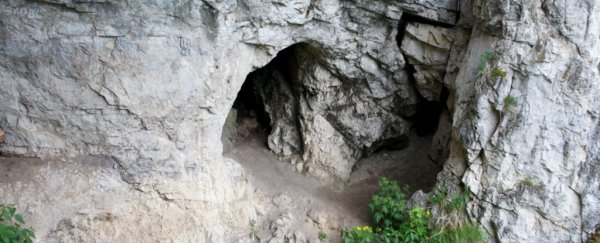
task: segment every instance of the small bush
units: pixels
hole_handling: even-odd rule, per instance
[[[473,74],[479,77],[483,75],[486,66],[488,61],[489,61],[493,58],[494,54],[490,51],[485,51],[480,57],[477,64],[476,68],[473,70]]]
[[[423,208],[419,207],[415,207],[408,212],[408,222],[405,222],[400,228],[400,234],[402,239],[406,242],[426,242],[429,236],[428,227],[428,223],[430,212],[428,211],[426,212]]]
[[[507,72],[497,67],[495,67],[492,71],[491,76],[493,79],[500,78],[505,78],[507,76]]]
[[[377,237],[377,235],[373,232],[372,228],[368,226],[363,226],[365,227],[357,227],[350,229],[349,229],[342,231],[342,238],[344,243],[369,243],[374,241]]]
[[[0,240],[5,243],[32,243],[35,238],[34,232],[32,228],[22,228],[25,222],[21,214],[16,214],[16,208],[12,206],[0,204]]]
[[[406,188],[402,190],[395,182],[382,178],[379,182],[380,190],[372,197],[372,201],[369,207],[374,223],[378,225],[376,232],[368,226],[342,230],[342,238],[344,243],[357,243],[380,242],[388,243],[397,242],[482,242],[486,240],[477,225],[471,223],[466,214],[466,207],[471,195],[468,188],[459,194],[447,199],[447,193],[445,187],[439,187],[436,193],[430,197],[430,203],[439,206],[438,216],[432,217],[430,210],[426,208],[416,207],[406,211]]]
[[[328,238],[326,237],[328,236],[326,232],[321,231],[320,233],[319,231],[318,237],[320,241],[323,241]]]
[[[406,206],[406,197],[405,195],[406,189],[401,190],[395,181],[391,181],[384,177],[379,182],[379,191],[372,197],[372,201],[368,208],[373,218],[375,225],[384,229],[391,228],[398,228],[402,223],[404,219],[404,213]]]

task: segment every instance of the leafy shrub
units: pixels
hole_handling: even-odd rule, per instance
[[[406,205],[406,197],[405,195],[406,189],[402,190],[399,187],[396,182],[388,180],[387,178],[383,177],[379,182],[379,191],[372,197],[372,201],[368,208],[373,218],[374,224],[384,229],[391,228],[398,228],[403,223]]]
[[[471,223],[466,216],[466,209],[470,194],[468,187],[462,192],[447,199],[447,190],[443,187],[437,188],[437,192],[429,198],[430,203],[439,207],[439,214],[432,218],[431,211],[427,208],[415,207],[406,212],[406,188],[402,190],[395,182],[382,178],[379,182],[380,190],[373,196],[369,209],[373,217],[374,223],[380,226],[375,232],[368,226],[352,228],[342,231],[342,238],[345,243],[356,243],[379,242],[389,243],[396,242],[481,242],[485,241],[484,236],[477,225]]]
[[[507,76],[507,72],[503,70],[498,67],[496,67],[492,70],[491,77],[495,79],[498,78],[505,78]]]
[[[423,208],[419,207],[415,207],[408,212],[408,221],[403,224],[400,228],[400,234],[403,241],[408,242],[426,242],[429,236],[428,227],[428,222],[430,214],[429,210],[426,213]]]
[[[479,77],[483,75],[487,62],[491,60],[493,58],[494,54],[490,51],[485,51],[480,57],[477,64],[476,68],[473,70],[473,74]]]
[[[29,228],[22,228],[21,226],[25,224],[25,222],[21,214],[16,214],[16,208],[12,206],[8,205],[4,205],[0,204],[0,240],[5,243],[31,243],[35,236],[33,229]]]
[[[373,232],[372,228],[368,226],[363,226],[365,227],[357,227],[350,229],[349,229],[342,231],[342,238],[344,243],[369,243],[374,241],[377,237],[377,235]]]

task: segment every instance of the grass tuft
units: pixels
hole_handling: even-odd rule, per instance
[[[477,65],[473,72],[473,74],[479,77],[483,75],[486,66],[488,61],[490,61],[494,56],[493,52],[489,51],[485,51],[480,57],[478,61]]]
[[[500,78],[505,78],[507,76],[507,72],[498,67],[495,67],[492,71],[491,76],[493,79]]]
[[[537,185],[537,184],[532,177],[529,177],[525,178],[521,180],[521,184],[522,184],[529,187],[536,187]]]
[[[516,98],[514,96],[508,95],[503,99],[504,109],[504,111],[507,111],[514,107],[516,103]]]

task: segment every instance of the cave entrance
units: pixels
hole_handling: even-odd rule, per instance
[[[299,152],[301,144],[297,118],[297,94],[300,88],[298,77],[301,67],[308,62],[314,61],[310,57],[315,56],[316,50],[308,44],[302,42],[290,46],[282,50],[266,65],[248,74],[234,102],[223,129],[222,140],[226,151],[238,143],[248,140],[259,143],[265,148],[270,147],[276,154],[288,156]],[[280,133],[286,133],[295,139],[296,143],[283,145],[279,144],[273,145],[268,143],[278,143],[274,140],[268,141],[268,136],[273,133],[281,137]]]
[[[356,122],[357,126],[369,128],[364,114],[354,115],[353,99],[318,99],[320,84],[340,77],[326,69],[322,52],[306,43],[298,43],[282,50],[267,65],[248,74],[233,104],[224,126],[222,139],[224,146],[223,155],[226,163],[237,163],[250,175],[250,183],[276,204],[290,199],[307,205],[295,205],[299,208],[321,207],[368,224],[369,217],[366,205],[370,202],[371,196],[377,189],[377,181],[383,176],[393,179],[415,191],[420,190],[429,191],[434,186],[436,174],[441,170],[440,164],[432,163],[430,148],[440,139],[436,137],[444,116],[447,91],[443,90],[438,102],[420,97],[413,113],[407,112],[401,116],[412,126],[410,133],[391,136],[372,143],[369,147],[361,147],[363,143],[350,153],[357,152],[358,161],[350,165],[350,179],[337,184],[304,175],[312,169],[306,165],[312,162],[304,153],[336,146],[346,146],[355,134],[346,134],[354,130],[344,128],[347,121]],[[338,86],[326,86],[331,97],[343,92],[358,93],[369,89],[362,89],[361,83],[343,79]],[[307,106],[325,103],[322,113],[310,117],[312,111]],[[279,217],[278,211],[286,206],[274,205],[273,214],[265,217]],[[291,212],[300,214],[294,218],[306,217],[306,212]],[[322,157],[331,154],[331,150],[323,150]],[[334,116],[346,111],[344,119]],[[322,136],[327,140],[316,140]],[[435,155],[443,159],[443,155]],[[382,113],[367,113],[376,115]],[[330,164],[334,167],[340,164]],[[328,126],[316,127],[323,124]],[[339,133],[325,133],[331,131]]]
[[[266,147],[266,137],[271,131],[270,120],[261,97],[258,93],[255,81],[257,77],[262,70],[258,70],[250,73],[244,82],[237,96],[227,117],[226,123],[223,129],[222,141],[226,150],[230,149],[237,143],[252,136],[264,141],[263,143]]]

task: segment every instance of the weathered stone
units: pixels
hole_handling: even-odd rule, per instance
[[[402,43],[401,50],[408,59],[408,63],[414,66],[415,72],[412,77],[415,79],[417,89],[424,98],[430,101],[439,101],[443,85],[443,79],[450,52],[451,46],[454,40],[454,31],[448,28],[438,27],[432,25],[419,23],[408,23]]]
[[[600,16],[592,11],[598,7],[585,1],[568,2],[574,7],[558,6],[547,1],[522,1],[517,4],[510,1],[490,1],[476,4],[465,15],[471,14],[475,24],[467,45],[461,40],[453,47],[445,83],[449,84],[452,100],[448,102],[453,113],[451,151],[443,172],[439,176],[440,183],[455,189],[460,181],[471,189],[474,201],[469,210],[470,216],[481,222],[493,239],[512,242],[525,241],[557,241],[580,242],[589,237],[598,221],[597,203],[600,188],[590,178],[597,176],[598,168],[591,168],[597,152],[594,148],[599,107],[594,98],[600,93],[599,77],[592,63],[596,63],[600,54],[597,47],[588,44],[600,34],[599,28],[581,28],[578,20],[581,16],[589,24],[598,25]],[[488,62],[481,57],[486,50],[494,54]],[[496,68],[506,73],[506,76],[493,76]],[[548,13],[555,16],[550,20],[544,16]],[[509,95],[513,101],[507,104]],[[555,22],[557,18],[566,21]]]
[[[417,15],[449,27],[455,24],[458,1],[411,0],[407,1],[200,1],[74,1],[4,1],[0,12],[0,127],[9,137],[0,147],[1,154],[46,157],[58,156],[97,155],[114,158],[117,171],[97,172],[96,184],[115,191],[95,195],[96,188],[81,189],[87,184],[71,160],[57,176],[73,186],[65,187],[61,180],[45,180],[63,194],[47,197],[70,199],[45,205],[35,203],[48,192],[36,192],[35,182],[0,184],[3,199],[33,211],[40,241],[169,241],[220,242],[248,226],[249,218],[256,215],[258,200],[237,162],[222,159],[221,139],[233,125],[227,116],[238,91],[249,73],[267,65],[279,51],[300,42],[308,46],[290,57],[296,61],[294,75],[270,72],[263,93],[273,124],[268,147],[285,156],[302,156],[304,161],[295,163],[302,171],[329,180],[346,180],[356,160],[409,131],[411,123],[404,118],[414,115],[421,96],[432,101],[439,100],[442,87],[449,89],[448,111],[449,133],[441,120],[431,157],[446,162],[438,180],[452,192],[459,190],[461,183],[471,188],[473,201],[468,211],[471,218],[482,223],[491,239],[510,242],[585,241],[599,223],[598,113],[600,44],[600,16],[597,2],[584,0],[566,1],[525,0],[461,1],[459,26],[450,29],[409,22],[399,49],[397,24],[403,14]],[[273,229],[282,237],[287,237],[289,221]],[[81,191],[85,199],[70,198],[65,188]],[[415,67],[415,85],[411,84],[406,62]],[[480,62],[486,50],[495,54],[491,60]],[[289,88],[275,82],[292,79]],[[507,76],[493,76],[495,67]],[[528,179],[539,185],[529,187]],[[134,231],[124,226],[138,225]],[[257,124],[246,122],[247,129]]]

